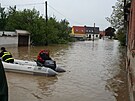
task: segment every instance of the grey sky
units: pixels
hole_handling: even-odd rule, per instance
[[[112,6],[114,6],[117,0],[46,0],[48,4],[48,16],[55,16],[58,20],[66,18],[69,22],[71,27],[72,26],[85,26],[83,25],[90,26],[94,26],[94,22],[96,26],[100,27],[100,30],[103,30],[111,25],[107,22],[105,18],[106,17],[110,17],[110,16],[112,12]],[[3,7],[7,7],[15,5],[17,5],[17,10],[21,10],[25,8],[30,8],[30,9],[34,8],[41,12],[39,13],[44,16],[45,14],[45,6],[44,4],[45,0],[0,0],[1,6]]]

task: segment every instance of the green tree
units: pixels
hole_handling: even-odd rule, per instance
[[[117,33],[117,37],[120,42],[120,43],[123,47],[126,43],[126,34],[122,34],[124,33],[124,28],[122,28],[118,30]]]
[[[112,6],[113,10],[113,11],[110,17],[107,17],[106,20],[111,23],[111,26],[116,29],[118,29],[122,27],[124,27],[124,8],[123,10],[124,4],[124,0],[117,0],[116,4],[114,5],[116,6]]]
[[[119,34],[116,36],[119,36],[118,39],[120,41],[121,45],[125,45],[126,42],[126,36],[125,38],[126,34],[126,31],[124,27],[125,27],[124,12],[124,7],[125,3],[124,5],[125,1],[124,3],[125,0],[117,0],[116,4],[114,4],[116,5],[111,8],[113,8],[113,12],[112,12],[111,16],[106,18],[107,21],[110,22],[111,26],[117,30],[116,34]],[[132,0],[126,0],[126,4],[130,2]],[[120,30],[123,29],[123,31]],[[120,39],[123,38],[125,39]],[[123,42],[124,40],[125,42]]]
[[[10,7],[9,9],[8,20],[6,28],[6,30],[12,30],[14,31],[16,29],[26,30],[30,32],[31,34],[31,40],[33,44],[42,44],[40,43],[44,44],[43,40],[44,41],[45,41],[44,38],[45,34],[44,36],[45,27],[44,29],[45,25],[45,21],[40,15],[39,17],[39,12],[35,9],[29,10],[31,9],[25,9],[22,11],[16,11],[16,7]]]
[[[7,19],[7,15],[5,11],[5,8],[0,7],[0,30],[4,31],[5,29]]]
[[[7,20],[7,21],[6,25],[5,30],[14,31],[17,26],[18,26],[18,22],[17,22],[19,14],[18,13],[16,10],[16,6],[12,7],[10,6],[8,9],[7,17],[8,15]]]
[[[117,31],[113,28],[111,27],[107,27],[109,28],[105,29],[105,34],[106,36],[110,36],[110,39],[112,39],[112,37],[116,34],[113,32]]]
[[[57,27],[58,25],[59,27],[59,23],[56,19],[56,18],[51,17],[48,19],[46,33],[47,31],[47,38],[49,39],[48,42],[49,43],[58,43],[58,37],[59,31]]]
[[[46,23],[45,19],[41,16],[40,16],[39,12],[35,9],[29,10],[31,9],[25,9],[22,11],[18,11],[16,10],[16,6],[12,7],[9,7],[8,12],[7,20],[5,28],[6,30],[13,31],[16,29],[25,30],[29,31],[31,34],[31,43],[35,45],[42,45],[62,43],[67,43],[69,40],[69,31],[70,33],[69,26],[69,22],[66,20],[57,21],[55,17],[50,17]]]
[[[58,25],[59,32],[58,36],[59,38],[59,42],[63,43],[67,43],[68,39],[69,39],[69,35],[70,31],[69,30],[69,25],[68,27],[69,23],[65,18],[63,21],[62,19],[59,23],[59,27]]]

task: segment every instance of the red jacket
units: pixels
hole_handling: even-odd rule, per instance
[[[38,55],[37,58],[37,60],[41,62],[42,63],[46,62],[45,61],[45,60],[49,60],[50,59],[49,55],[49,51],[47,50],[41,50]]]

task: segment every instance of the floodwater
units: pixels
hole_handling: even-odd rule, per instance
[[[90,41],[84,41],[76,42],[66,45],[58,45],[44,46],[18,47],[20,48],[11,46],[6,48],[12,53],[14,57],[18,59],[29,60],[33,61],[36,57],[40,49],[44,49],[46,48],[50,50],[50,54],[53,59],[57,62],[58,66],[59,66],[67,70],[63,73],[59,73],[56,77],[52,77],[38,76],[24,74],[14,73],[8,72],[6,73],[8,82],[9,90],[9,101],[128,101],[127,85],[125,65],[125,50],[123,49],[119,46],[119,42],[115,40],[104,40],[100,39],[102,40],[95,40],[94,42]]]

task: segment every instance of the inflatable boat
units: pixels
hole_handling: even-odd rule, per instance
[[[2,62],[4,67],[5,71],[12,72],[23,73],[37,75],[52,76],[56,76],[58,73],[50,68],[37,66],[36,63],[29,61],[17,60],[16,59],[14,63],[10,63]]]
[[[4,67],[6,71],[10,71],[15,72],[25,73],[37,75],[41,75],[54,76],[61,72],[66,72],[65,69],[59,67],[55,64],[54,64],[53,60],[46,60],[46,64],[45,66],[36,61],[37,60],[32,61],[22,60],[16,59],[15,58],[14,63],[10,63],[2,62]],[[54,65],[55,67],[55,68],[53,67]]]
[[[56,65],[56,63],[52,60],[46,60],[45,65],[44,65],[40,63],[36,60],[32,61],[22,60],[15,59],[14,62],[16,64],[28,65],[33,66],[45,67],[50,68],[59,73],[62,72],[66,72],[66,70]]]

